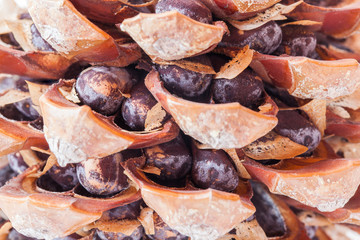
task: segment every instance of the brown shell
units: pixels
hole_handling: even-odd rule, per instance
[[[5,47],[0,45],[0,72],[3,73],[13,74],[31,77],[34,78],[38,78],[57,79],[63,76],[68,68],[74,61],[69,60],[64,57],[60,55],[55,53],[35,52],[26,52]]]
[[[193,56],[204,53],[206,51],[211,50],[221,41],[222,37],[226,30],[222,23],[213,25],[209,24],[205,24],[194,20],[176,11],[167,12],[158,14],[149,14],[141,13],[134,17],[124,20],[120,27],[121,29],[129,34],[151,58],[155,60],[159,58],[165,60],[177,60]]]
[[[60,93],[59,88],[65,87],[72,88],[74,81],[66,81],[62,80],[57,84],[52,85],[48,91],[39,99],[44,121],[44,132],[49,145],[50,149],[56,156],[60,165],[64,166],[68,163],[75,163],[80,162],[89,158],[100,158],[123,150],[129,148],[140,148],[152,146],[172,140],[178,135],[179,129],[175,123],[171,120],[167,121],[162,128],[151,132],[133,132],[122,129],[115,125],[111,117],[104,116],[92,111],[90,107],[85,105],[80,106],[68,100]],[[101,136],[101,140],[103,144],[99,144],[98,136]]]
[[[356,192],[352,198],[346,203],[344,207],[335,210],[330,212],[324,212],[320,211],[317,209],[310,206],[308,206],[297,201],[293,199],[285,197],[281,197],[288,205],[301,209],[309,210],[320,214],[324,216],[329,220],[332,222],[337,223],[346,223],[360,225],[360,188],[358,188]]]
[[[255,141],[243,148],[244,153],[249,157],[253,159],[259,160],[270,159],[286,159],[295,157],[307,151],[308,148],[300,144],[296,143],[292,141],[288,138],[277,134],[273,131],[271,131],[263,137]]]
[[[235,225],[251,216],[255,212],[255,208],[250,201],[251,195],[250,185],[241,182],[233,194],[212,189],[200,190],[189,186],[184,189],[169,188],[158,185],[148,179],[140,169],[138,169],[133,160],[129,160],[124,164],[125,172],[141,189],[142,198],[148,206],[155,210],[165,223],[182,234],[189,236],[193,239],[216,239],[230,231]]]
[[[303,2],[298,6],[295,10],[288,14],[288,16],[297,20],[310,20],[315,21],[322,22],[322,26],[321,31],[326,34],[338,38],[345,38],[353,34],[359,30],[360,26],[360,2],[356,1],[353,3],[348,5],[344,5],[340,7],[324,7],[316,6]]]
[[[334,113],[330,110],[327,110],[326,116],[326,120],[327,126],[325,132],[326,134],[331,135],[340,136],[345,138],[352,142],[360,142],[360,122],[355,120],[355,121],[350,118],[351,119],[346,119],[341,117]]]
[[[228,20],[230,24],[231,24],[238,29],[243,31],[256,29],[271,21],[280,20],[284,20],[288,19],[283,15],[293,11],[300,3],[301,5],[301,0],[290,5],[276,4],[270,8],[266,9],[263,13],[259,13],[254,17],[243,21],[229,20]]]
[[[60,53],[69,58],[75,57],[79,60],[83,60],[91,62],[99,62],[115,60],[119,55],[116,44],[113,38],[88,20],[87,18],[78,12],[69,0],[54,0],[50,1],[46,0],[30,0],[28,10],[34,22],[42,37],[55,49]]]
[[[123,2],[116,0],[71,0],[75,7],[83,14],[89,18],[100,22],[113,24],[120,23],[125,19],[135,16],[140,12],[135,9],[128,6],[124,6]]]
[[[306,99],[332,99],[350,94],[354,92],[360,84],[360,67],[358,62],[354,59],[344,59],[331,61],[317,60],[304,57],[273,56],[256,53],[250,66],[262,77],[262,79],[282,88],[286,88],[290,94],[296,97]]]
[[[125,205],[140,199],[140,194],[133,185],[132,187],[111,198],[103,199],[91,198],[77,195],[72,192],[65,192],[61,193],[55,192],[50,192],[37,188],[36,183],[37,178],[32,177],[29,175],[36,173],[41,169],[39,164],[28,169],[23,173],[10,181],[0,189],[0,207],[11,221],[14,228],[21,233],[27,236],[40,239],[52,239],[58,237],[63,237],[72,233],[84,226],[100,218],[104,211],[123,205]]]
[[[323,60],[331,60],[346,59],[350,58],[355,59],[358,61],[360,61],[360,55],[359,53],[349,52],[335,47],[331,45],[327,46],[327,47],[323,45],[317,45],[316,50],[316,51]]]
[[[244,19],[253,16],[258,12],[260,12],[270,7],[281,0],[267,0],[263,1],[241,0],[201,0],[217,17],[225,19],[229,18],[234,19]]]
[[[331,211],[344,206],[355,193],[360,183],[360,159],[333,159],[313,158],[295,159],[284,160],[275,165],[269,166],[265,166],[250,159],[246,159],[243,164],[251,176],[267,185],[271,192],[287,196],[307,205],[317,208],[321,211]]]
[[[266,108],[264,111],[256,112],[240,105],[239,103],[216,104],[208,104],[193,102],[179,98],[169,93],[163,86],[160,80],[159,75],[156,71],[151,71],[145,79],[145,84],[154,97],[160,102],[165,110],[172,115],[179,126],[186,134],[203,143],[215,149],[219,149],[240,148],[247,145],[272,130],[277,125],[277,119],[275,116],[277,112],[277,106],[270,100],[262,106]]]
[[[36,147],[44,149],[48,149],[48,145],[44,136],[44,133],[40,131],[29,126],[29,122],[16,121],[7,119],[0,115],[0,156],[1,156],[22,150],[23,149],[30,149],[30,147]]]

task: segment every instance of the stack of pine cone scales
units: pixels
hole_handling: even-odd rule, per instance
[[[360,1],[354,0],[118,0],[0,0],[0,239],[115,240],[217,240],[309,239],[316,240],[360,239],[360,49]]]

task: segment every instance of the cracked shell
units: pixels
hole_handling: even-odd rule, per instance
[[[354,0],[352,4],[350,0],[350,4],[343,4],[338,7],[324,7],[316,6],[303,2],[293,11],[286,15],[297,20],[310,20],[320,22],[322,23],[321,31],[326,34],[332,36],[336,38],[345,38],[350,36],[359,31],[360,27],[360,3]]]
[[[250,63],[251,68],[260,75],[262,79],[273,84],[278,87],[287,89],[291,95],[299,98],[308,99],[332,99],[353,93],[360,85],[360,67],[358,62],[354,59],[345,59],[329,61],[321,60],[316,60],[304,57],[273,56],[255,53],[251,65]]]
[[[74,61],[69,60],[64,57],[60,55],[55,53],[35,52],[26,52],[5,47],[6,46],[0,46],[0,72],[5,73],[13,74],[35,78],[57,79],[63,76],[68,68]]]
[[[162,128],[148,132],[133,132],[122,129],[113,123],[113,117],[107,117],[99,114],[91,110],[89,106],[84,105],[80,106],[66,99],[59,90],[64,88],[71,89],[75,81],[62,81],[57,84],[52,85],[49,89],[40,99],[40,105],[44,121],[44,133],[50,149],[56,156],[60,165],[64,166],[69,163],[77,163],[85,160],[89,158],[101,158],[129,148],[141,148],[148,147],[169,141],[173,139],[178,135],[179,129],[175,123],[171,120],[167,121]],[[99,144],[98,136],[101,136],[102,141],[107,144]]]
[[[140,199],[140,194],[133,185],[119,194],[107,199],[92,198],[78,195],[72,191],[64,192],[50,192],[37,187],[36,182],[37,178],[31,175],[37,173],[41,167],[40,165],[35,165],[11,180],[0,189],[0,207],[12,223],[13,227],[22,234],[30,237],[42,239],[52,239],[58,237],[64,237],[91,223],[100,218],[104,211],[123,205],[125,205]],[[67,219],[64,221],[59,221],[59,219]]]
[[[145,79],[145,84],[154,97],[158,100],[166,111],[172,115],[178,125],[186,134],[203,143],[215,149],[221,149],[240,148],[249,144],[272,130],[276,126],[277,122],[276,114],[278,109],[276,105],[271,100],[264,104],[264,111],[257,112],[242,106],[238,103],[216,104],[206,104],[189,101],[175,96],[169,93],[164,87],[160,80],[159,75],[156,71],[151,71]]]
[[[247,18],[256,15],[256,13],[260,12],[272,6],[281,0],[267,0],[263,1],[243,0],[200,0],[218,17],[224,19],[230,18],[231,19],[236,19],[238,20]]]
[[[30,147],[36,147],[44,149],[48,149],[48,145],[44,136],[44,133],[34,128],[29,125],[30,122],[17,121],[11,120],[5,118],[0,115],[0,156],[12,153],[25,149],[30,149]]]
[[[145,5],[147,6],[149,4],[140,4],[140,7],[136,7],[136,5],[131,4],[131,6],[126,5],[122,3],[127,1],[111,0],[70,0],[78,10],[85,15],[90,19],[101,22],[110,24],[114,24],[121,23],[124,19],[136,16],[139,12],[147,9],[141,8]],[[93,10],[96,9],[96,11]]]
[[[289,205],[299,209],[308,210],[318,213],[326,217],[330,222],[337,223],[347,223],[351,224],[360,225],[360,188],[358,188],[354,196],[346,203],[344,207],[336,209],[337,210],[331,211],[320,211],[317,209],[310,206],[308,206],[295,200],[290,198],[281,196],[282,201],[283,200]]]
[[[326,134],[331,135],[340,136],[345,138],[352,142],[360,142],[360,122],[355,119],[349,118],[344,118],[334,113],[330,110],[328,109],[326,113],[326,125],[327,127],[325,131]]]
[[[124,20],[120,27],[124,31],[128,33],[152,59],[173,60],[177,60],[202,54],[212,49],[221,41],[222,37],[226,30],[223,22],[215,22],[214,25],[201,23],[190,18],[175,11],[170,11],[165,13],[155,14],[149,14],[141,13],[134,17]]]
[[[331,211],[343,207],[355,193],[360,183],[360,159],[329,159],[318,157],[320,158],[300,158],[284,160],[275,165],[269,166],[265,166],[250,159],[246,159],[243,164],[252,177],[268,186],[269,190],[273,193],[287,196],[309,206],[317,208],[321,211]]]
[[[38,30],[43,38],[55,49],[61,54],[65,55],[67,58],[71,58],[75,57],[79,60],[83,60],[91,62],[99,62],[115,60],[119,55],[116,44],[113,38],[88,20],[87,18],[78,12],[69,0],[29,0],[28,10]]]
[[[136,167],[135,161],[142,161],[145,159],[133,159],[128,161],[124,164],[125,174],[138,185],[141,190],[142,198],[149,207],[155,210],[165,223],[182,234],[189,236],[194,240],[201,239],[216,239],[230,231],[235,225],[251,216],[256,211],[250,200],[252,194],[250,185],[242,181],[233,194],[212,189],[200,190],[189,185],[183,189],[177,188],[169,188],[156,184],[148,179],[142,171]]]

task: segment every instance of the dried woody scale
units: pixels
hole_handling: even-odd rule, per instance
[[[64,0],[0,0],[0,239],[113,240],[246,240],[307,240],[357,240],[360,236],[360,0]]]

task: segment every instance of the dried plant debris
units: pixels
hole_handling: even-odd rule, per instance
[[[292,141],[288,138],[277,134],[273,131],[271,132],[243,148],[245,154],[249,157],[253,159],[259,160],[272,159],[286,159],[295,157],[302,154],[306,152],[308,148],[300,144],[296,143]]]
[[[150,109],[150,110],[147,114],[145,122],[145,131],[149,131],[153,130],[162,126],[164,120],[167,115],[166,111],[163,109],[160,103],[157,103],[154,107]]]
[[[253,52],[249,47],[250,46],[246,46],[246,47],[239,51],[237,55],[229,62],[222,66],[219,72],[215,74],[215,79],[223,78],[228,79],[232,79],[239,75],[239,74],[249,66],[252,60]]]
[[[174,65],[182,68],[188,70],[200,73],[207,74],[214,74],[216,73],[212,67],[213,66],[211,66],[207,64],[203,64],[199,62],[195,62],[186,60],[168,61],[163,60],[159,59],[154,60],[155,63],[161,65]]]
[[[284,15],[289,13],[295,9],[298,5],[302,3],[302,1],[299,1],[287,6],[279,3],[268,9],[263,13],[259,13],[256,17],[244,21],[228,20],[230,24],[231,24],[235,27],[240,30],[246,31],[255,29],[271,21],[278,20],[285,20],[288,18]]]

